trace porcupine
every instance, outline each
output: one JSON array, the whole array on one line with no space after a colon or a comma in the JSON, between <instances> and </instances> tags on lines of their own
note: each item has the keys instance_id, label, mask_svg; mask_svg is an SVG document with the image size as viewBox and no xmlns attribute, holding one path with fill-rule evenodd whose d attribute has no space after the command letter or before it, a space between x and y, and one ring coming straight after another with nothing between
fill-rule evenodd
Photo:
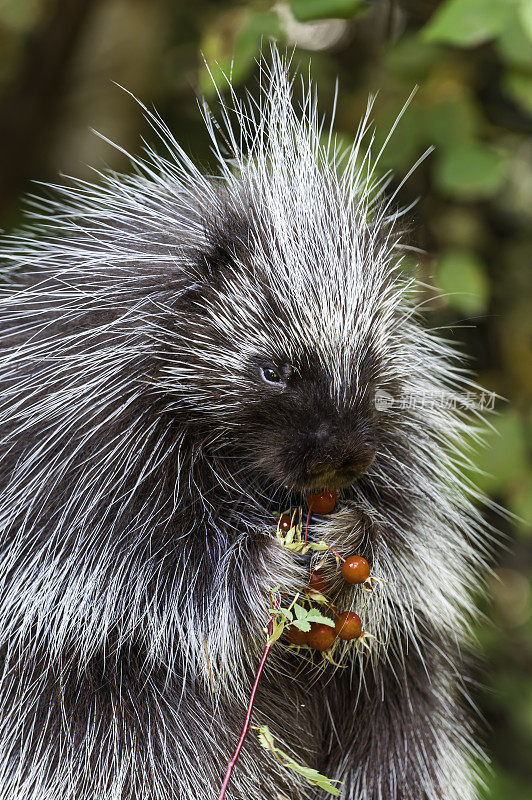
<instances>
[{"instance_id":1,"label":"porcupine","mask_svg":"<svg viewBox=\"0 0 532 800\"><path fill-rule=\"evenodd\" d=\"M308 582L308 566L278 543L273 512L300 506L305 490L339 489L337 511L313 524L314 534L345 554L359 551L387 584L364 608L360 590L342 585L332 557L325 562L333 594L345 608L355 608L376 638L368 659L351 647L342 656L343 669L314 666L280 641L273 649L253 712L295 759L342 781L342 797L357 800L464 800L475 797L474 763L480 757L467 700L465 656L473 607L470 596L485 562L486 530L457 467L473 427L455 402L403 403L403 397L452 398L472 386L453 347L418 320L415 280L403 269L402 212L382 175L367 112L347 152L324 130L310 83L297 107L287 63L274 50L272 66L261 63L261 99L224 101L216 123L208 109L203 112L217 159L217 175L205 175L188 158L159 117L145 110L167 151L132 158L133 174L102 173L95 184L75 179L34 204L28 227L2 244L11 279L1 301L1 636L2 646L0 799L5 800L209 800L216 797L226 764L239 736L253 675L264 646L269 591L278 585L289 595ZM264 751L251 732L233 775L228 798L315 798L325 796Z\"/></svg>"}]
</instances>

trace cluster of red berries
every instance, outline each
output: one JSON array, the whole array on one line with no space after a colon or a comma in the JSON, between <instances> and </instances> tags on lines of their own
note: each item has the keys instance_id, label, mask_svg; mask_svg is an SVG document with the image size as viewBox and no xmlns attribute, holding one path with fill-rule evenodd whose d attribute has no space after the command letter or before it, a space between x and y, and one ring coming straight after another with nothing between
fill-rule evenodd
<instances>
[{"instance_id":1,"label":"cluster of red berries","mask_svg":"<svg viewBox=\"0 0 532 800\"><path fill-rule=\"evenodd\" d=\"M334 624L334 628L324 623L315 622L311 623L311 631L305 632L293 626L288 629L287 638L291 643L299 646L307 644L312 648L319 651L324 651L330 649L334 643L337 637L345 641L357 639L363 634L361 619L356 613L349 611L344 611L335 617Z\"/></svg>"},{"instance_id":2,"label":"cluster of red berries","mask_svg":"<svg viewBox=\"0 0 532 800\"><path fill-rule=\"evenodd\" d=\"M354 611L343 611L335 616L334 627L318 622L311 623L311 631L305 632L294 626L288 628L287 637L292 644L300 646L306 644L317 651L325 651L331 648L337 637L346 641L358 639L363 635L361 619ZM368 561L357 553L345 558L336 553L343 562L341 572L345 581L352 584L362 584L369 580L371 573ZM327 514L333 511L339 494L331 490L327 490L319 494L306 494L306 500L310 513ZM311 572L309 583L309 588L324 595L328 588L328 582L322 570L318 569ZM284 532L288 532L293 524L290 515L283 515L279 521L279 528Z\"/></svg>"}]
</instances>

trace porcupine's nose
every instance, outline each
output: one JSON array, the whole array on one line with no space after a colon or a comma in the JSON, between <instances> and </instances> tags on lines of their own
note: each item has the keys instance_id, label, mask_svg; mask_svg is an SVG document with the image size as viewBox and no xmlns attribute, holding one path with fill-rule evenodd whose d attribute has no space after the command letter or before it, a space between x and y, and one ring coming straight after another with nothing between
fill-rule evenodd
<instances>
[{"instance_id":1,"label":"porcupine's nose","mask_svg":"<svg viewBox=\"0 0 532 800\"><path fill-rule=\"evenodd\" d=\"M331 427L330 423L326 422L322 422L316 431L314 435L317 443L321 445L325 443L329 439L331 432Z\"/></svg>"},{"instance_id":2,"label":"porcupine's nose","mask_svg":"<svg viewBox=\"0 0 532 800\"><path fill-rule=\"evenodd\" d=\"M352 482L366 472L373 462L375 455L375 443L370 432L366 430L348 431L327 421L321 422L314 432L315 452L311 463L310 472L313 478L318 480L322 477L331 484L336 480L340 483Z\"/></svg>"}]
</instances>

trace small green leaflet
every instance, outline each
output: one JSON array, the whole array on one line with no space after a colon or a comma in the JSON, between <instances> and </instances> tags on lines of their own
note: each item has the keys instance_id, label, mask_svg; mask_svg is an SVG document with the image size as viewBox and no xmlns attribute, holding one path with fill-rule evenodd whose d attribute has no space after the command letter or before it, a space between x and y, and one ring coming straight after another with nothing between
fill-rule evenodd
<instances>
[{"instance_id":1,"label":"small green leaflet","mask_svg":"<svg viewBox=\"0 0 532 800\"><path fill-rule=\"evenodd\" d=\"M334 621L320 613L319 609L315 608L311 608L308 613L307 619L311 621L328 625L334 628Z\"/></svg>"},{"instance_id":2,"label":"small green leaflet","mask_svg":"<svg viewBox=\"0 0 532 800\"><path fill-rule=\"evenodd\" d=\"M257 727L259 740L262 747L266 749L274 751L275 749L275 742L274 738L269 729L270 726L264 725L259 728Z\"/></svg>"},{"instance_id":3,"label":"small green leaflet","mask_svg":"<svg viewBox=\"0 0 532 800\"><path fill-rule=\"evenodd\" d=\"M311 623L305 620L297 620L295 621L294 621L293 625L299 629L305 632L309 632L311 628Z\"/></svg>"},{"instance_id":4,"label":"small green leaflet","mask_svg":"<svg viewBox=\"0 0 532 800\"><path fill-rule=\"evenodd\" d=\"M318 787L336 797L340 797L341 793L339 789L333 785L334 783L341 784L341 781L336 780L332 780L321 774L315 769L298 764L295 760L279 748L275 746L275 740L267 725L257 728L259 739L261 746L272 753L277 759L282 761L285 767L292 769L303 777L310 784Z\"/></svg>"},{"instance_id":5,"label":"small green leaflet","mask_svg":"<svg viewBox=\"0 0 532 800\"><path fill-rule=\"evenodd\" d=\"M294 604L294 610L297 619L293 621L294 626L299 628L305 631L310 630L310 627L303 627L301 623L308 624L312 622L317 622L334 627L334 623L330 618L323 616L317 608L306 609L298 604Z\"/></svg>"}]
</instances>

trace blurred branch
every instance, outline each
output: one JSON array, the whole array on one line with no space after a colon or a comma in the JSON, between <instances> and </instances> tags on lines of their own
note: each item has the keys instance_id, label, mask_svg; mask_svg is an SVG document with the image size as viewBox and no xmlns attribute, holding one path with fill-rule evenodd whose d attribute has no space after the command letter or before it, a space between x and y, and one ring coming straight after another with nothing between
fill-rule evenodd
<instances>
[{"instance_id":1,"label":"blurred branch","mask_svg":"<svg viewBox=\"0 0 532 800\"><path fill-rule=\"evenodd\" d=\"M53 135L66 85L70 66L75 55L88 18L98 0L54 0L46 5L46 9L38 26L27 39L20 58L20 65L0 102L0 150L2 157L0 164L0 220L4 221L15 201L30 178L43 175L43 163L50 140Z\"/></svg>"}]
</instances>

